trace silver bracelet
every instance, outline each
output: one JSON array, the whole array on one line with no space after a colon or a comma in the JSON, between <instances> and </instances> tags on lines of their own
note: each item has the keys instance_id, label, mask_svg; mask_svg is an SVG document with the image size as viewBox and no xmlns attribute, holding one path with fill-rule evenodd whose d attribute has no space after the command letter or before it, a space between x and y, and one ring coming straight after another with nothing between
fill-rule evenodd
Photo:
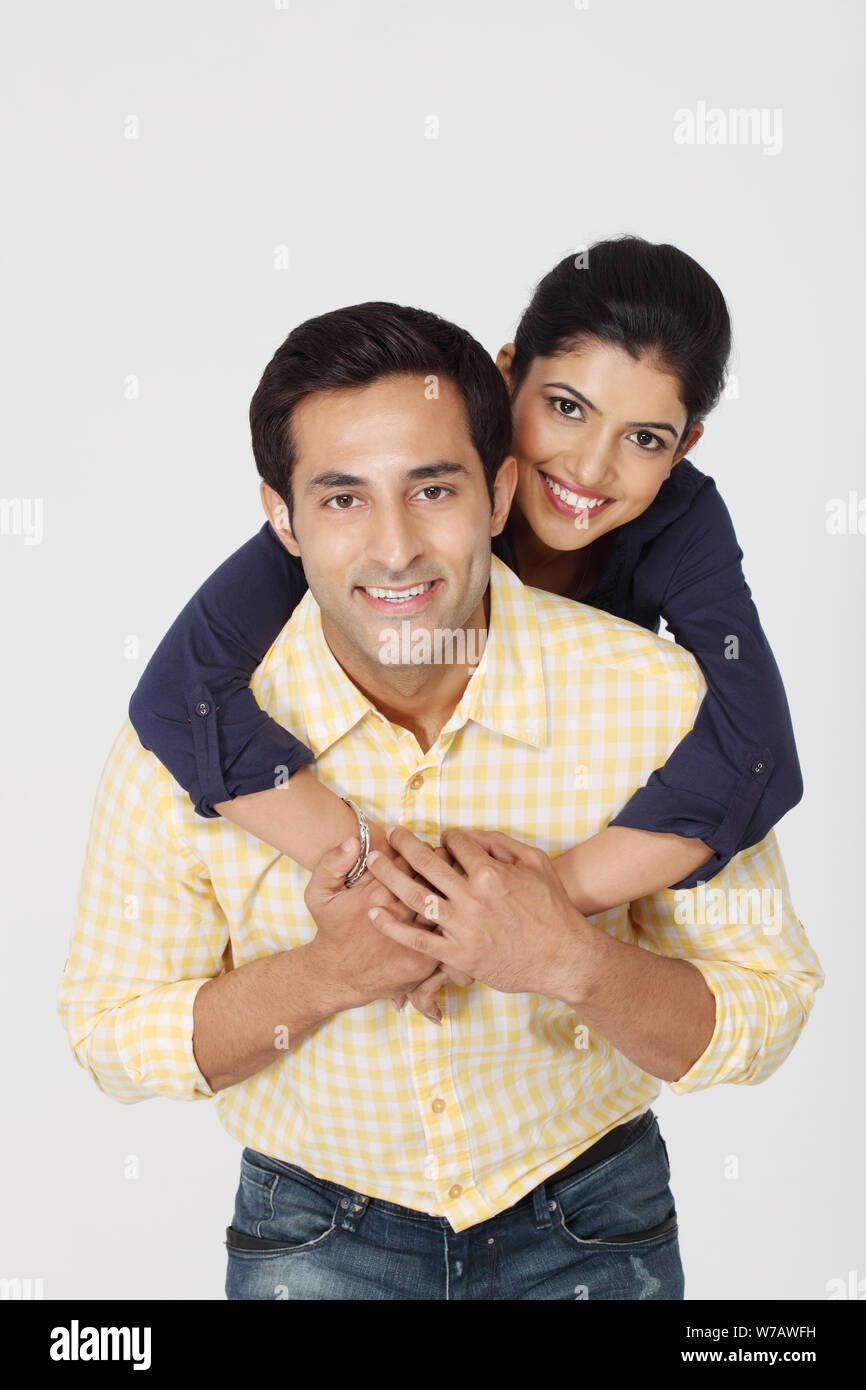
<instances>
[{"instance_id":1,"label":"silver bracelet","mask_svg":"<svg viewBox=\"0 0 866 1390\"><path fill-rule=\"evenodd\" d=\"M344 886L347 888L351 886L361 877L365 870L367 858L370 847L370 839L368 823L364 814L349 798L342 798L352 809L358 818L360 834L360 855L346 877Z\"/></svg>"}]
</instances>

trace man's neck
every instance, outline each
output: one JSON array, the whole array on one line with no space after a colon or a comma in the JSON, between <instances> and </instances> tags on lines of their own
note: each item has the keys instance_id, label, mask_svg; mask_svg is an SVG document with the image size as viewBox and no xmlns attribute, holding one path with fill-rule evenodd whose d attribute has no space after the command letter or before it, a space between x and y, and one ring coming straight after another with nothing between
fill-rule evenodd
<instances>
[{"instance_id":1,"label":"man's neck","mask_svg":"<svg viewBox=\"0 0 866 1390\"><path fill-rule=\"evenodd\" d=\"M475 669L486 639L490 609L490 586L475 611L463 626L465 642L452 648L465 654L466 660L447 660L442 663L386 664L370 659L347 639L323 613L322 618L323 635L332 653L349 679L389 721L407 729L413 734L424 752L435 742L460 700Z\"/></svg>"}]
</instances>

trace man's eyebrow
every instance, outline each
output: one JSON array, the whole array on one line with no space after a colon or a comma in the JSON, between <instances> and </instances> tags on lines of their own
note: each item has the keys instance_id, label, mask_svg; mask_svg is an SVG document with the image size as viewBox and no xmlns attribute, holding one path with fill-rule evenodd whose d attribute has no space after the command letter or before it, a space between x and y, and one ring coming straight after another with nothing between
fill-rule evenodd
<instances>
[{"instance_id":1,"label":"man's eyebrow","mask_svg":"<svg viewBox=\"0 0 866 1390\"><path fill-rule=\"evenodd\" d=\"M603 413L587 398L574 388L563 382L547 382L544 386L555 387L567 391L594 412L599 414ZM678 431L668 422L633 421L626 424L626 428L652 428L669 431L673 435L674 439L678 439Z\"/></svg>"},{"instance_id":2,"label":"man's eyebrow","mask_svg":"<svg viewBox=\"0 0 866 1390\"><path fill-rule=\"evenodd\" d=\"M369 484L371 479L345 472L330 471L318 474L307 482L305 492L313 492L338 487L362 487ZM407 481L434 478L459 474L469 477L469 470L462 464L445 460L434 460L406 471L404 477Z\"/></svg>"}]
</instances>

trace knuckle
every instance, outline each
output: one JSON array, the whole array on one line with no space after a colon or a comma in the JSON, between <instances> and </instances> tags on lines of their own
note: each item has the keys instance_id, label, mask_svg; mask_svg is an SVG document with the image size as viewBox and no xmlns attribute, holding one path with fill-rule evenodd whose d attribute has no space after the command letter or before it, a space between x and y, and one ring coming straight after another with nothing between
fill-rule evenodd
<instances>
[{"instance_id":1,"label":"knuckle","mask_svg":"<svg viewBox=\"0 0 866 1390\"><path fill-rule=\"evenodd\" d=\"M478 871L476 877L477 886L485 893L491 893L497 890L501 885L501 871L498 865L484 865Z\"/></svg>"}]
</instances>

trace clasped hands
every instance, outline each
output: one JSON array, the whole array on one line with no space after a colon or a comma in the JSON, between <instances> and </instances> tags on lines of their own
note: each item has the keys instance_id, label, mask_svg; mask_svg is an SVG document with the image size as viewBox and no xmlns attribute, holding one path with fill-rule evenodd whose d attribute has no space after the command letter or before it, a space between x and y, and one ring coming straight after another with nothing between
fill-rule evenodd
<instances>
[{"instance_id":1,"label":"clasped hands","mask_svg":"<svg viewBox=\"0 0 866 1390\"><path fill-rule=\"evenodd\" d=\"M377 929L397 943L427 956L435 964L431 974L407 994L414 1007L428 1017L442 1017L434 997L447 979L462 987L477 981L504 993L532 992L559 998L574 985L582 929L592 929L571 902L547 853L498 831L445 830L442 847L435 849L400 825L388 830L388 843L399 859L372 851L367 860L367 871L416 917L408 923L384 906L370 908L367 915Z\"/></svg>"}]
</instances>

